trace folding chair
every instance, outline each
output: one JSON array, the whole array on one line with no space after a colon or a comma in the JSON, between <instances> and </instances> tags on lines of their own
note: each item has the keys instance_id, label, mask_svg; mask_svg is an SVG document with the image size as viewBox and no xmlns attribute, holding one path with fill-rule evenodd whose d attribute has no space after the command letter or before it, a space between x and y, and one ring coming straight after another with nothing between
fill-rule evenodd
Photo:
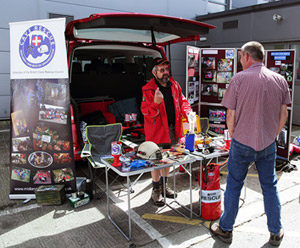
<instances>
[{"instance_id":1,"label":"folding chair","mask_svg":"<svg viewBox=\"0 0 300 248\"><path fill-rule=\"evenodd\" d=\"M89 174L94 186L97 179L93 179L97 176L96 174L96 170L101 168L105 168L105 165L100 161L100 156L111 155L111 141L119 141L121 137L122 133L122 124L118 123L113 124L103 125L91 125L86 127L86 132L87 142L84 147L81 153L81 157L87 158L89 162ZM111 183L112 184L117 180L118 176L116 176ZM98 197L99 200L105 191ZM98 178L102 175L103 171L98 177Z\"/></svg>"}]
</instances>

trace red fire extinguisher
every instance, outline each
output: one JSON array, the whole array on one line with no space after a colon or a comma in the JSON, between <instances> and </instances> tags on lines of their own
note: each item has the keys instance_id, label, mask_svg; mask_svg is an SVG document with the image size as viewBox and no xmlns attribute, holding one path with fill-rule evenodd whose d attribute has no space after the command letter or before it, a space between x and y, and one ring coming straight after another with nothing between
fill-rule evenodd
<instances>
[{"instance_id":1,"label":"red fire extinguisher","mask_svg":"<svg viewBox=\"0 0 300 248\"><path fill-rule=\"evenodd\" d=\"M215 220L220 218L221 214L221 201L220 178L220 174L219 165L215 164L209 164L203 167L202 176L202 180L201 203L201 217L206 220ZM199 180L200 178L200 170L199 172Z\"/></svg>"}]
</instances>

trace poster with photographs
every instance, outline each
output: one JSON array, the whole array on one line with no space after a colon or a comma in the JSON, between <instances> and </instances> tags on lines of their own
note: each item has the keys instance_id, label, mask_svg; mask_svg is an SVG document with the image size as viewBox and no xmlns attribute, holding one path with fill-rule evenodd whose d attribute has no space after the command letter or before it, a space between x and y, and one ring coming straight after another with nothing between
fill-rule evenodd
<instances>
[{"instance_id":1,"label":"poster with photographs","mask_svg":"<svg viewBox=\"0 0 300 248\"><path fill-rule=\"evenodd\" d=\"M186 55L186 96L188 100L191 105L195 104L199 102L199 94L200 96L199 87L199 66L200 52L200 48L193 47L189 46L187 46Z\"/></svg>"},{"instance_id":2,"label":"poster with photographs","mask_svg":"<svg viewBox=\"0 0 300 248\"><path fill-rule=\"evenodd\" d=\"M277 155L285 159L289 159L289 145L291 141L292 115L291 113L293 106L294 89L296 56L294 49L287 49L285 50L270 50L266 51L266 55L265 62L266 67L275 72L283 76L286 80L288 84L292 104L288 105L288 115L286 123L279 135L277 137Z\"/></svg>"},{"instance_id":3,"label":"poster with photographs","mask_svg":"<svg viewBox=\"0 0 300 248\"><path fill-rule=\"evenodd\" d=\"M202 81L205 82L216 82L216 71L214 70L204 70L203 72L203 76Z\"/></svg>"},{"instance_id":4,"label":"poster with photographs","mask_svg":"<svg viewBox=\"0 0 300 248\"><path fill-rule=\"evenodd\" d=\"M25 153L11 153L11 163L15 165L25 165L27 162L27 154Z\"/></svg>"},{"instance_id":5,"label":"poster with photographs","mask_svg":"<svg viewBox=\"0 0 300 248\"><path fill-rule=\"evenodd\" d=\"M226 130L225 124L216 124L210 123L209 126L209 130L210 130L215 133L217 134L221 134L222 136L224 133L225 128Z\"/></svg>"},{"instance_id":6,"label":"poster with photographs","mask_svg":"<svg viewBox=\"0 0 300 248\"><path fill-rule=\"evenodd\" d=\"M35 187L41 184L55 184L57 181L53 170L58 170L64 168L68 168L68 173L74 175L75 166L73 161L72 138L70 126L70 114L68 88L68 79L17 79L11 81L12 97L11 114L12 130L12 145L11 164L18 167L11 172L11 191L19 194L23 192L27 194L32 193ZM70 179L64 181L67 190L72 190L76 183L73 175ZM19 176L23 173L25 176Z\"/></svg>"},{"instance_id":7,"label":"poster with photographs","mask_svg":"<svg viewBox=\"0 0 300 248\"><path fill-rule=\"evenodd\" d=\"M208 70L215 70L216 68L215 62L215 58L213 57L202 57L201 69L202 68Z\"/></svg>"},{"instance_id":8,"label":"poster with photographs","mask_svg":"<svg viewBox=\"0 0 300 248\"><path fill-rule=\"evenodd\" d=\"M22 136L29 133L29 130L26 121L24 117L24 114L22 110L18 110L11 114L11 118L13 129L15 136Z\"/></svg>"},{"instance_id":9,"label":"poster with photographs","mask_svg":"<svg viewBox=\"0 0 300 248\"><path fill-rule=\"evenodd\" d=\"M36 171L33 177L33 183L36 184L51 184L51 177L50 170L40 170Z\"/></svg>"},{"instance_id":10,"label":"poster with photographs","mask_svg":"<svg viewBox=\"0 0 300 248\"><path fill-rule=\"evenodd\" d=\"M195 83L193 81L189 81L191 82L188 82L188 102L191 104L193 104L195 100Z\"/></svg>"},{"instance_id":11,"label":"poster with photographs","mask_svg":"<svg viewBox=\"0 0 300 248\"><path fill-rule=\"evenodd\" d=\"M201 117L208 117L212 118L210 115L209 110L211 106L222 107L221 102L231 81L233 77L236 72L237 54L237 49L225 48L203 48L200 52L201 68L200 79L201 99L199 108ZM221 135L227 123L222 123L222 126L211 126L211 130L214 129L214 132ZM214 125L221 124L214 121L215 120L210 120L209 123Z\"/></svg>"},{"instance_id":12,"label":"poster with photographs","mask_svg":"<svg viewBox=\"0 0 300 248\"><path fill-rule=\"evenodd\" d=\"M74 180L74 174L72 169L70 168L63 168L61 169L53 170L54 180L55 183L62 183L72 181Z\"/></svg>"},{"instance_id":13,"label":"poster with photographs","mask_svg":"<svg viewBox=\"0 0 300 248\"><path fill-rule=\"evenodd\" d=\"M49 105L45 104L40 104L39 119L41 121L52 122L62 124L66 124L67 122L67 120L66 109L62 107L58 106Z\"/></svg>"},{"instance_id":14,"label":"poster with photographs","mask_svg":"<svg viewBox=\"0 0 300 248\"><path fill-rule=\"evenodd\" d=\"M205 96L217 96L218 92L218 85L216 84L202 84L201 87L202 87L201 92L202 95Z\"/></svg>"},{"instance_id":15,"label":"poster with photographs","mask_svg":"<svg viewBox=\"0 0 300 248\"><path fill-rule=\"evenodd\" d=\"M17 167L13 166L11 172L11 179L14 181L18 181L23 183L27 183L27 185L30 181L31 170L20 167Z\"/></svg>"},{"instance_id":16,"label":"poster with photographs","mask_svg":"<svg viewBox=\"0 0 300 248\"><path fill-rule=\"evenodd\" d=\"M230 83L230 82L232 78L232 74L233 76L232 72L217 72L217 83L226 83L226 84Z\"/></svg>"},{"instance_id":17,"label":"poster with photographs","mask_svg":"<svg viewBox=\"0 0 300 248\"><path fill-rule=\"evenodd\" d=\"M230 71L230 72L232 71L232 67L233 61L232 59L219 59L218 62L218 71Z\"/></svg>"},{"instance_id":18,"label":"poster with photographs","mask_svg":"<svg viewBox=\"0 0 300 248\"><path fill-rule=\"evenodd\" d=\"M69 86L67 61L64 36L65 20L61 19L42 20L14 23L10 23L11 65L11 144L10 199L26 199L35 198L34 190L42 184L52 184L61 183L65 184L66 193L76 190L75 170L71 126ZM40 42L33 42L34 38Z\"/></svg>"},{"instance_id":19,"label":"poster with photographs","mask_svg":"<svg viewBox=\"0 0 300 248\"><path fill-rule=\"evenodd\" d=\"M219 88L218 91L218 99L221 100L222 100L226 91L226 89L224 88Z\"/></svg>"},{"instance_id":20,"label":"poster with photographs","mask_svg":"<svg viewBox=\"0 0 300 248\"><path fill-rule=\"evenodd\" d=\"M195 94L195 102L198 102L200 98L199 94L200 96L199 82L200 81L196 81L194 82Z\"/></svg>"},{"instance_id":21,"label":"poster with photographs","mask_svg":"<svg viewBox=\"0 0 300 248\"><path fill-rule=\"evenodd\" d=\"M288 109L288 114L286 122L284 126L279 134L276 139L277 147L277 155L283 158L289 158L289 145L291 141L290 133L291 131L291 109Z\"/></svg>"}]
</instances>

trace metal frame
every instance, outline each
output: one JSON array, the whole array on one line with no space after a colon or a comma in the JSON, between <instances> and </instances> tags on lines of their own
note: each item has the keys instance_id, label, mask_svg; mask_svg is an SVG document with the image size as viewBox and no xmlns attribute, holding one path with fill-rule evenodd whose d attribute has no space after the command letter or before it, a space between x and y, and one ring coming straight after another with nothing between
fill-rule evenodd
<instances>
[{"instance_id":1,"label":"metal frame","mask_svg":"<svg viewBox=\"0 0 300 248\"><path fill-rule=\"evenodd\" d=\"M188 208L179 202L178 201L175 197L173 199L169 204L166 200L165 183L165 179L164 174L163 172L164 197L164 201L166 206L167 206L182 216L186 218L192 219L193 215L197 216L195 217L199 217L194 211L193 213L192 198L192 162L189 163L189 168L187 171L186 167L182 166L182 167L187 174L189 175L189 179L190 199L190 208ZM189 211L190 215L189 216L185 215L185 214L177 209L172 207L171 205L172 203L176 203L177 204L187 211ZM180 165L184 164L183 163L173 164L173 187L174 191L176 191L176 187L175 166Z\"/></svg>"},{"instance_id":2,"label":"metal frame","mask_svg":"<svg viewBox=\"0 0 300 248\"><path fill-rule=\"evenodd\" d=\"M177 166L185 164L189 164L190 171L191 171L191 164L197 160L192 156L188 156L186 160L175 160L171 159L175 162L173 163L160 165L146 168L144 167L140 169L136 169L132 171L124 172L120 170L120 167L114 167L109 163L102 159L102 161L105 165L106 181L107 203L107 208L108 218L112 223L121 233L128 241L132 239L131 218L131 212L130 197L131 189L137 182L144 173L150 172L155 170L168 168ZM127 189L128 219L128 235L122 230L112 218L110 214L109 192L108 173L109 168L116 172L119 176L127 178L126 189ZM129 177L134 175L139 175L137 179L132 183ZM192 218L193 213L192 210L192 197L190 203L190 217ZM189 172L190 180L190 196L192 192L191 182L191 178L192 174ZM165 180L163 180L163 188L165 193ZM174 210L176 210L169 205L171 204L165 204ZM181 213L181 215L186 216ZM175 172L174 175L175 178ZM165 200L166 203L166 197ZM178 210L175 211L178 212ZM175 180L174 183L175 185Z\"/></svg>"}]
</instances>

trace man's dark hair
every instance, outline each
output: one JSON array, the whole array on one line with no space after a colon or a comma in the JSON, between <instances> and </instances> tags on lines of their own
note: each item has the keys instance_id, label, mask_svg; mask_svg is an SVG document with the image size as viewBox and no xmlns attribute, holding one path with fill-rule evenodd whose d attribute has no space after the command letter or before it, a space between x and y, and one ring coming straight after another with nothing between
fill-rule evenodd
<instances>
[{"instance_id":1,"label":"man's dark hair","mask_svg":"<svg viewBox=\"0 0 300 248\"><path fill-rule=\"evenodd\" d=\"M250 41L243 45L241 49L243 53L243 54L248 53L253 60L256 61L263 61L264 59L265 54L264 47L258 42L254 41Z\"/></svg>"}]
</instances>

